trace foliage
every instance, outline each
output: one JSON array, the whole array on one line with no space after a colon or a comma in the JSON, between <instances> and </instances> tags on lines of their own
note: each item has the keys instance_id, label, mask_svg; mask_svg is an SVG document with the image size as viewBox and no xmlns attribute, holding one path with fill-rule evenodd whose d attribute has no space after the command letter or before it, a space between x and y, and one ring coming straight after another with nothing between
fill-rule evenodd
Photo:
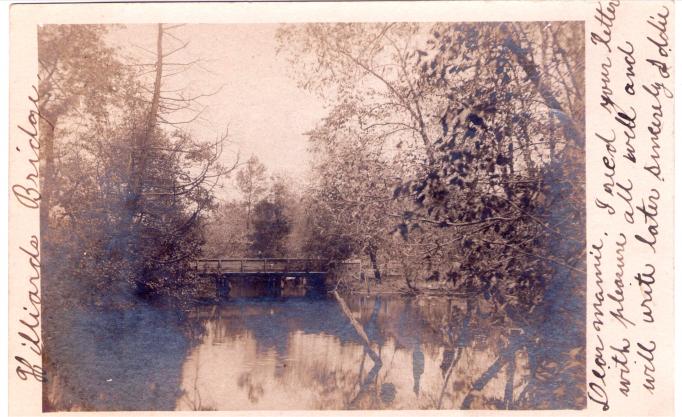
<instances>
[{"instance_id":1,"label":"foliage","mask_svg":"<svg viewBox=\"0 0 682 417\"><path fill-rule=\"evenodd\" d=\"M310 190L310 200L320 205L312 231L317 242L333 242L335 237L344 251L324 243L330 254L347 257L377 254L400 263L406 286L413 291L438 283L443 288L489 300L494 307L494 314L512 326L532 322L543 328L536 339L519 342L539 364L534 374L554 369L551 379L576 368L556 361L573 346L560 345L567 338L552 338L552 330L570 321L573 342L584 345L583 315L584 285L584 52L583 29L578 23L455 23L424 25L401 23L351 24L317 24L284 26L279 33L281 49L288 53L301 86L328 99L331 112L310 135L317 180ZM566 402L574 401L569 393Z\"/></svg>"},{"instance_id":2,"label":"foliage","mask_svg":"<svg viewBox=\"0 0 682 417\"><path fill-rule=\"evenodd\" d=\"M283 257L286 255L285 250L286 237L290 231L290 223L284 213L285 207L282 202L277 200L271 201L267 199L258 202L254 209L254 228L251 238L252 242L250 247L250 251L253 256L266 258L279 257Z\"/></svg>"},{"instance_id":3,"label":"foliage","mask_svg":"<svg viewBox=\"0 0 682 417\"><path fill-rule=\"evenodd\" d=\"M205 226L207 239L203 247L203 256L232 258L237 257L292 257L300 253L302 245L301 236L306 214L301 205L300 199L292 188L292 180L280 175L273 175L268 179L265 166L252 156L239 171L235 179L235 184L242 194L240 199L231 199L221 204L211 211L211 215Z\"/></svg>"},{"instance_id":4,"label":"foliage","mask_svg":"<svg viewBox=\"0 0 682 417\"><path fill-rule=\"evenodd\" d=\"M578 61L562 62L566 67L549 65L541 59L562 45L546 45L548 29L536 24L520 26L516 32L507 24L470 25L472 24L435 26L426 52L418 51L418 60L423 78L445 93L440 109L441 132L434 142L434 160L421 176L404 182L396 190L396 195L408 194L416 203L416 210L406 213L406 224L426 218L440 227L454 229L461 238L457 242L461 259L460 272L476 278L474 284L478 290L499 297L499 302L534 306L541 297L545 279L562 270L580 270L583 242L577 239L570 248L554 245L557 235L571 240L573 236L581 236L583 209L582 136L578 132L583 117L571 105L582 97L581 81L547 84L547 80L565 78L579 73ZM540 66L551 67L539 81ZM564 30L549 37L554 43ZM558 227L571 224L571 233ZM576 52L574 59L582 57Z\"/></svg>"},{"instance_id":5,"label":"foliage","mask_svg":"<svg viewBox=\"0 0 682 417\"><path fill-rule=\"evenodd\" d=\"M42 186L45 210L43 244L48 292L62 293L55 300L75 297L74 302L114 303L131 302L131 291L141 295L171 294L180 297L191 289L190 261L199 253L203 240L201 225L204 212L213 205L212 186L224 170L217 162L221 147L220 142L201 142L167 120L171 108L163 103L175 98L161 95L164 58L169 55L162 53L165 28L158 26L157 60L152 66L156 75L153 89L145 87L148 80L122 59L104 40L107 30L105 26L47 25L39 29L39 50L41 66L40 111L48 128L41 130L41 142L48 151L40 161L50 174Z\"/></svg>"},{"instance_id":6,"label":"foliage","mask_svg":"<svg viewBox=\"0 0 682 417\"><path fill-rule=\"evenodd\" d=\"M252 210L254 206L262 197L266 189L266 167L253 155L246 163L244 167L237 172L236 181L238 187L243 195L246 208L246 222L247 232L252 227Z\"/></svg>"},{"instance_id":7,"label":"foliage","mask_svg":"<svg viewBox=\"0 0 682 417\"><path fill-rule=\"evenodd\" d=\"M136 296L171 295L184 298L196 287L190 261L202 255L277 257L297 255L338 261L361 257L370 266L378 286L398 276L410 292L436 288L465 295L468 312L444 316L451 345L443 359L444 376L458 359L456 344L466 339L484 299L486 318L507 325L499 357L474 385L483 387L504 368L509 378L504 402L491 402L471 390L462 406L545 407L549 395L557 397L550 405L573 405L584 387L556 390L557 382L584 377L584 222L584 42L582 25L571 22L502 23L420 24L400 23L283 25L277 34L283 52L289 56L301 87L326 99L330 113L307 135L314 159L312 181L299 192L290 179L271 175L256 157L251 157L234 176L240 197L217 205L212 191L218 180L232 171L218 163L226 133L215 141L201 141L174 121L173 113L193 112L193 99L166 87L166 72L169 56L185 47L168 26L158 25L153 63L128 62L106 43L104 26L45 25L39 29L42 215L46 299L63 299L73 293L75 302L124 304ZM512 391L518 355L528 356L532 383L515 399ZM180 44L168 51L166 43Z\"/></svg>"},{"instance_id":8,"label":"foliage","mask_svg":"<svg viewBox=\"0 0 682 417\"><path fill-rule=\"evenodd\" d=\"M423 278L447 279L455 289L497 297L500 304L510 303L526 310L541 301L546 278L562 271L580 271L581 238L559 249L555 238L570 231L579 238L583 213L582 138L582 52L579 27L568 24L439 24L429 27L398 23L315 25L284 26L279 33L282 49L289 51L302 87L330 97L331 113L310 135L312 149L318 156L314 201L324 207L330 232L352 247L344 256L380 251L390 258L416 257L415 263L429 265L429 270L416 273ZM391 231L405 239L402 244L392 238Z\"/></svg>"},{"instance_id":9,"label":"foliage","mask_svg":"<svg viewBox=\"0 0 682 417\"><path fill-rule=\"evenodd\" d=\"M206 242L202 248L202 256L211 258L247 257L250 243L247 233L245 220L247 216L246 206L241 202L231 200L217 205L210 213L209 217L204 224L204 233Z\"/></svg>"}]
</instances>

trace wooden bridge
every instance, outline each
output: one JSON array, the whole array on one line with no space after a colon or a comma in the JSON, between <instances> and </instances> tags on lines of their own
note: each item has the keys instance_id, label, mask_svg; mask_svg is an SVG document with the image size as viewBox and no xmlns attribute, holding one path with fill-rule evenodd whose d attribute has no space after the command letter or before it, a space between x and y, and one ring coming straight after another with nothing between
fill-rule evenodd
<instances>
[{"instance_id":1,"label":"wooden bridge","mask_svg":"<svg viewBox=\"0 0 682 417\"><path fill-rule=\"evenodd\" d=\"M199 259L194 261L194 266L199 276L214 280L218 297L228 296L234 283L252 280L261 282L266 281L271 290L276 292L283 287L285 282L291 282L295 285L308 284L314 283L319 285L324 283L325 276L332 270L336 273L350 274L360 277L362 270L361 261L351 261L337 262L321 259L291 258L234 258L230 259Z\"/></svg>"},{"instance_id":2,"label":"wooden bridge","mask_svg":"<svg viewBox=\"0 0 682 417\"><path fill-rule=\"evenodd\" d=\"M234 259L201 259L194 261L194 266L200 275L221 275L245 278L249 277L314 276L327 274L331 269L360 274L361 270L361 261L352 261L336 262L320 259L290 258L236 258Z\"/></svg>"}]
</instances>

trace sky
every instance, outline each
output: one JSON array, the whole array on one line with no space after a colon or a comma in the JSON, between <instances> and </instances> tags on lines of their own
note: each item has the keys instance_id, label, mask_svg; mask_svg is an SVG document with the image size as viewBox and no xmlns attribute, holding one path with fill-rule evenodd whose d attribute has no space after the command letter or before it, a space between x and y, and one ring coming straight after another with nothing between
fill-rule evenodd
<instances>
[{"instance_id":1,"label":"sky","mask_svg":"<svg viewBox=\"0 0 682 417\"><path fill-rule=\"evenodd\" d=\"M206 108L200 119L185 126L195 135L210 140L227 129L229 143L223 155L224 165L233 165L237 155L242 163L252 155L260 159L271 174L283 174L303 183L309 171L311 157L307 150L307 138L304 133L313 128L319 120L325 116L324 100L298 87L292 76L292 67L284 54L277 55L276 24L246 24L208 25L202 24L179 27L169 31L180 40L168 36L164 36L164 49L169 52L181 45L180 41L190 41L186 48L167 58L167 62L189 62L200 58L200 63L181 74L164 78L164 89L186 88L190 94L207 94L220 90L214 95L199 99ZM112 29L107 40L119 49L122 54L143 62L153 63L154 57L149 51L155 51L156 25L129 25ZM228 179L217 195L221 198L229 198L237 196L233 181Z\"/></svg>"}]
</instances>

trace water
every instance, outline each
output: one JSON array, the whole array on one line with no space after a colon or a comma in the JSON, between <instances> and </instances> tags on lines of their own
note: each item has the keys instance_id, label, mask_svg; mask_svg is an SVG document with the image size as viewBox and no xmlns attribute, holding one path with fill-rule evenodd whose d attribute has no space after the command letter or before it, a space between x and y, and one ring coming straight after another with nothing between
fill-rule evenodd
<instances>
[{"instance_id":1,"label":"water","mask_svg":"<svg viewBox=\"0 0 682 417\"><path fill-rule=\"evenodd\" d=\"M529 356L534 352L523 342L534 329L514 327L495 318L490 306L454 298L344 295L342 302L346 303L357 326L344 314L339 301L331 296L314 297L238 298L224 303L193 308L182 320L167 310L142 305L123 312L95 312L74 314L69 321L69 337L60 336L46 342L51 357L58 357L56 377L48 384L47 397L54 410L237 410L260 409L399 409L518 408L526 404L534 377ZM558 386L577 383L563 377ZM562 406L547 397L549 407ZM366 344L358 328L365 333L370 345Z\"/></svg>"}]
</instances>

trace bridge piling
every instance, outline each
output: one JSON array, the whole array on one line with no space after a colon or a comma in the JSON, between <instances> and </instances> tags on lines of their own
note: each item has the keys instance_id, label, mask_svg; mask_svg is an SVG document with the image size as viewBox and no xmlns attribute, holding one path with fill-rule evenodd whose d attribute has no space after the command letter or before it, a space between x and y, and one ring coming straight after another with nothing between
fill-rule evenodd
<instances>
[{"instance_id":1,"label":"bridge piling","mask_svg":"<svg viewBox=\"0 0 682 417\"><path fill-rule=\"evenodd\" d=\"M338 262L333 262L324 259L292 258L229 258L227 259L196 259L193 264L200 277L214 281L216 294L220 298L228 297L235 283L242 282L247 285L255 280L263 282L273 296L281 295L282 289L290 279L293 286L305 286L311 293L318 293L326 291L325 280L329 273L353 276L360 280L362 264L357 260Z\"/></svg>"},{"instance_id":2,"label":"bridge piling","mask_svg":"<svg viewBox=\"0 0 682 417\"><path fill-rule=\"evenodd\" d=\"M217 275L215 279L216 289L216 295L218 299L228 298L231 291L231 286L230 277L223 275Z\"/></svg>"}]
</instances>

